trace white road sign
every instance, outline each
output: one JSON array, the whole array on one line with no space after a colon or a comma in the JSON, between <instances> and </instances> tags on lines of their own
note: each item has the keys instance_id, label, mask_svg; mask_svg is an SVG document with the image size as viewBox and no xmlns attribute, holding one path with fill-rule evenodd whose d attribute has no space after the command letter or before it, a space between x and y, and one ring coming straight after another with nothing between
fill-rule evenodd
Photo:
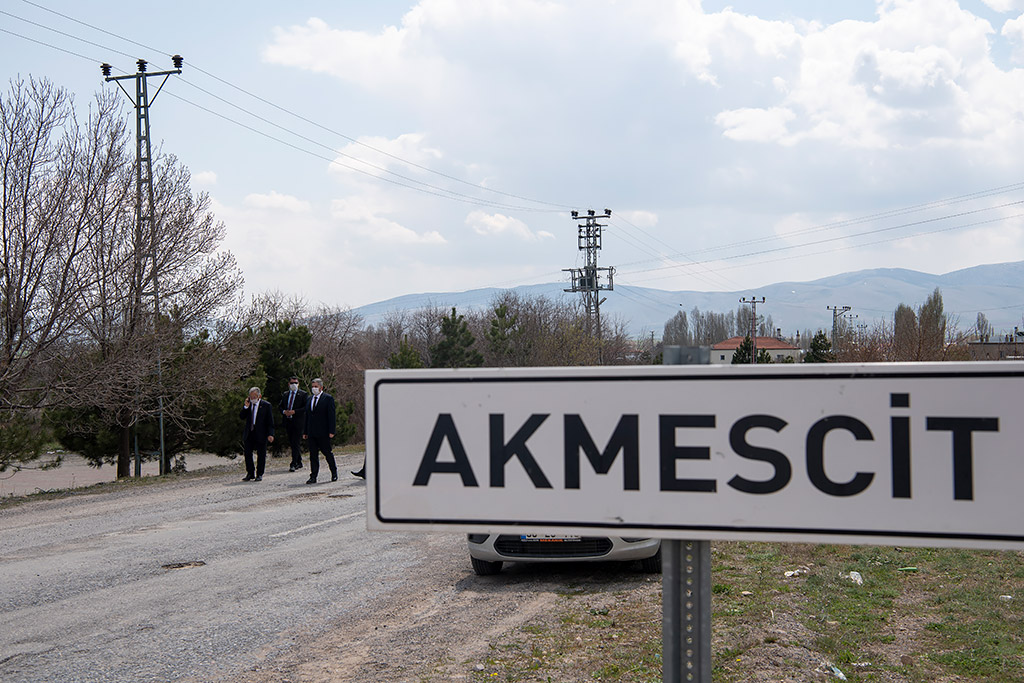
<instances>
[{"instance_id":1,"label":"white road sign","mask_svg":"<svg viewBox=\"0 0 1024 683\"><path fill-rule=\"evenodd\" d=\"M1024 549L1024 362L978 363L634 367L367 371L366 378L368 525L372 529L422 529L454 531L617 535L688 539L732 539L1004 548Z\"/></svg>"}]
</instances>

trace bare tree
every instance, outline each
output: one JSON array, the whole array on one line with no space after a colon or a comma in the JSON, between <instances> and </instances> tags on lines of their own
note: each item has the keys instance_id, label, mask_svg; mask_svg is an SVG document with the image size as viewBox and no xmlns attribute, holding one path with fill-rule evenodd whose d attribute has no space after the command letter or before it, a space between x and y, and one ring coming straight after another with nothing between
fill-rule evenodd
<instances>
[{"instance_id":1,"label":"bare tree","mask_svg":"<svg viewBox=\"0 0 1024 683\"><path fill-rule=\"evenodd\" d=\"M83 294L95 286L96 273L85 258L96 234L114 219L123 191L124 125L114 98L98 96L85 128L78 125L71 96L46 80L13 81L7 94L0 97L0 320L0 470L35 453L4 448L4 424L29 420L52 396L53 383L59 381L66 368L57 347L73 339L77 327L92 310L93 301Z\"/></svg>"},{"instance_id":2,"label":"bare tree","mask_svg":"<svg viewBox=\"0 0 1024 683\"><path fill-rule=\"evenodd\" d=\"M689 322L686 311L681 310L665 323L662 340L664 345L673 345L688 346L692 345L692 337Z\"/></svg>"},{"instance_id":3,"label":"bare tree","mask_svg":"<svg viewBox=\"0 0 1024 683\"><path fill-rule=\"evenodd\" d=\"M156 212L153 235L140 235L136 225L131 159L121 158L120 188L110 192L107 217L86 244L81 261L90 267L90 286L80 293L88 313L73 330L80 344L74 351L74 368L66 373L60 416L65 430L91 435L104 428L118 432L117 476L129 475L131 429L141 422L159 417L179 434L179 447L199 425L194 410L211 384L229 384L252 365L252 353L237 342L238 331L214 323L234 300L243 282L232 254L218 250L226 229L209 211L209 198L204 194L192 195L188 171L171 155L162 155L154 166L153 182ZM79 419L83 413L93 418L87 421ZM159 292L159 317L155 308Z\"/></svg>"},{"instance_id":4,"label":"bare tree","mask_svg":"<svg viewBox=\"0 0 1024 683\"><path fill-rule=\"evenodd\" d=\"M305 318L304 322L312 335L309 354L323 358L323 372L339 402L351 401L356 405L349 420L356 426L356 439L364 439L365 404L363 371L369 368L377 367L371 346L365 343L363 317L351 310L334 307L322 307Z\"/></svg>"}]
</instances>

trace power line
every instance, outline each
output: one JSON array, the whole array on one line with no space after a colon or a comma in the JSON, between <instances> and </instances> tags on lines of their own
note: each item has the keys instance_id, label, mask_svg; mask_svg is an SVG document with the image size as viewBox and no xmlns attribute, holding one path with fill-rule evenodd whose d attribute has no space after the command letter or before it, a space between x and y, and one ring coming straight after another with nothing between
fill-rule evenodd
<instances>
[{"instance_id":1,"label":"power line","mask_svg":"<svg viewBox=\"0 0 1024 683\"><path fill-rule=\"evenodd\" d=\"M944 227L933 230L927 230L884 240L877 240L873 242L865 242L858 245L852 245L791 256L784 256L777 258L732 265L723 266L721 270L729 270L737 268L743 268L753 265L762 265L768 263L777 263L826 254L831 254L841 251L846 251L906 240L923 237L927 234L936 234L940 232L950 232L954 230L961 230L968 227L976 227L980 225L986 225L1016 218L1024 218L1024 213L1019 213L1012 216L1006 216L948 227ZM652 280L663 280L674 276L670 274L645 279L638 282L648 282Z\"/></svg>"},{"instance_id":2,"label":"power line","mask_svg":"<svg viewBox=\"0 0 1024 683\"><path fill-rule=\"evenodd\" d=\"M679 268L685 268L689 265L695 266L699 269L686 273L712 286L721 286L723 282L727 285L737 284L696 262L691 258L684 255L690 264L681 263L674 258L665 255L646 245L643 240L628 234L620 224L620 231L611 231L611 235L619 235L625 239L630 240L638 248L653 256L659 261L672 261ZM617 216L610 221L614 224L620 220L627 225L631 226L640 232L671 249L675 249L663 241L626 220ZM720 282L715 283L709 276L717 277ZM637 263L643 263L648 261L642 261Z\"/></svg>"},{"instance_id":3,"label":"power line","mask_svg":"<svg viewBox=\"0 0 1024 683\"><path fill-rule=\"evenodd\" d=\"M925 210L1008 193L1014 191L1024 189L1024 181L1003 186L981 190L956 196L910 206L897 208L853 218L835 221L806 228L710 247L690 252L696 254L716 251L756 244L837 229L883 219L915 213Z\"/></svg>"},{"instance_id":4,"label":"power line","mask_svg":"<svg viewBox=\"0 0 1024 683\"><path fill-rule=\"evenodd\" d=\"M168 95L200 110L280 144L313 157L383 182L437 197L489 208L511 211L538 212L552 212L552 210L508 205L477 198L432 186L420 187L389 178L376 175L366 170L342 162L335 158L329 157L304 148L239 121L179 95L172 91L168 91Z\"/></svg>"},{"instance_id":5,"label":"power line","mask_svg":"<svg viewBox=\"0 0 1024 683\"><path fill-rule=\"evenodd\" d=\"M477 190L549 207L548 211L554 212L568 209L571 205L536 199L484 186L412 161L365 143L355 138L330 128L290 110L230 82L190 62L190 67L227 86L295 118L374 152L415 168L473 188ZM334 152L414 183L423 185L457 197L467 197L468 195L441 188L402 175L383 167L336 150L329 146L315 141L281 125L277 124L192 83L185 81L191 86L228 105L241 110L266 123L314 144L330 149ZM155 48L49 8L30 0L21 0L28 4L80 25L153 52L166 53ZM131 59L130 55L33 21L21 19L31 24L92 45L114 51ZM533 211L544 211L540 209L504 204L488 200L480 200L481 205L506 207L510 210ZM7 12L2 13L17 18L21 18Z\"/></svg>"},{"instance_id":6,"label":"power line","mask_svg":"<svg viewBox=\"0 0 1024 683\"><path fill-rule=\"evenodd\" d=\"M2 32L28 41L46 47L74 56L90 61L97 64L100 60L95 58L89 57L80 53L64 48L33 38L21 34L11 30L0 27L0 32Z\"/></svg>"},{"instance_id":7,"label":"power line","mask_svg":"<svg viewBox=\"0 0 1024 683\"><path fill-rule=\"evenodd\" d=\"M962 217L988 211L1022 205L1024 199L999 205L932 218L845 235L817 240L800 244L783 246L751 252L730 255L715 259L710 259L698 263L711 263L786 251L881 233ZM961 226L894 238L895 239L907 239L925 234L929 234L1005 220L1012 217L1002 217L995 219ZM626 275L674 268L676 266L662 266L660 267L630 271L623 271ZM846 248L856 248L862 246L868 246L868 244L852 245Z\"/></svg>"},{"instance_id":8,"label":"power line","mask_svg":"<svg viewBox=\"0 0 1024 683\"><path fill-rule=\"evenodd\" d=\"M474 197L438 186L398 173L387 168L343 152L247 110L185 79L181 79L186 84L231 107L243 112L264 123L294 136L304 141L325 149L341 157L346 158L413 184L432 190L431 194L442 197L449 195L454 199L485 206L513 211L534 212L556 212L558 209L540 209L532 207L511 205ZM336 161L335 165L365 174L372 178L380 178L373 174ZM221 117L233 123L244 125L228 117ZM411 185L401 184L402 188L417 189ZM178 98L194 106L200 106L183 98ZM276 137L271 139L280 142Z\"/></svg>"}]
</instances>

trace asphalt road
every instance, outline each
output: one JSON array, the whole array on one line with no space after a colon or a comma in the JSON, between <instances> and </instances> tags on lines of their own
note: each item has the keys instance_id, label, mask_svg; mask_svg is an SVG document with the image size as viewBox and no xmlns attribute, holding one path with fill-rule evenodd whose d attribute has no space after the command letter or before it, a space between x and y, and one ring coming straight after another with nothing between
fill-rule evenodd
<instances>
[{"instance_id":1,"label":"asphalt road","mask_svg":"<svg viewBox=\"0 0 1024 683\"><path fill-rule=\"evenodd\" d=\"M261 483L242 483L239 471L159 485L33 501L0 512L0 679L8 683L27 681L96 681L243 680L314 642L344 615L364 615L385 597L443 555L444 581L471 575L462 538L366 532L364 483L348 474L361 461L361 453L340 459L341 481L307 486L303 472L291 474L275 460Z\"/></svg>"}]
</instances>

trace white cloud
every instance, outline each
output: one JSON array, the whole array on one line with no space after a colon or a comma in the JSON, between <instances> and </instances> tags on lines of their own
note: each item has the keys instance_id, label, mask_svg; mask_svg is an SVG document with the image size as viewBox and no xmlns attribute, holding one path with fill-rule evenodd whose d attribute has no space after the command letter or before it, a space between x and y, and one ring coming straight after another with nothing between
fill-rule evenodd
<instances>
[{"instance_id":1,"label":"white cloud","mask_svg":"<svg viewBox=\"0 0 1024 683\"><path fill-rule=\"evenodd\" d=\"M1009 40L1013 46L1013 52L1012 56L1015 63L1020 64L1024 64L1024 14L1014 19L1005 22L1001 30L1001 34Z\"/></svg>"},{"instance_id":2,"label":"white cloud","mask_svg":"<svg viewBox=\"0 0 1024 683\"><path fill-rule=\"evenodd\" d=\"M327 86L344 94L342 130L366 135L344 147L329 172L337 198L324 220L333 232L374 256L391 250L402 255L394 274L434 272L433 283L471 265L481 271L552 258L556 270L576 254L575 235L549 216L504 209L467 211L464 205L380 181L388 174L345 155L403 174L400 184L424 183L474 195L475 189L394 159L390 154L476 184L569 206L608 201L618 215L649 232L661 243L701 249L770 236L772 231L838 216L854 216L1011 181L1024 144L1024 71L1001 67L1009 45L1022 47L1017 59L1024 63L1024 17L1008 20L998 32L983 18L994 16L975 2L948 0L879 0L857 9L811 9L811 18L798 18L812 3L781 2L745 3L747 14L732 9L705 11L700 0L536 0L421 0L400 17L380 10L382 29L354 30L342 10L276 29L264 61L327 76ZM807 272L850 268L850 253L804 260ZM909 252L887 244L871 251L871 265L902 265L887 254ZM779 266L753 267L726 260L730 267L771 282ZM613 253L632 246L616 242L601 256L613 264L651 256ZM1007 12L1024 0L982 0L992 11ZM928 241L928 256L935 257L947 236ZM656 207L649 211L620 212L623 206ZM462 222L464 240L448 231ZM768 20L754 14L793 17ZM502 204L520 203L505 195Z\"/></svg>"},{"instance_id":3,"label":"white cloud","mask_svg":"<svg viewBox=\"0 0 1024 683\"><path fill-rule=\"evenodd\" d=\"M217 182L217 174L212 171L204 171L193 174L191 177L193 184L200 186L214 186Z\"/></svg>"},{"instance_id":4,"label":"white cloud","mask_svg":"<svg viewBox=\"0 0 1024 683\"><path fill-rule=\"evenodd\" d=\"M1024 0L981 0L984 4L994 11L1002 13L1006 13L1015 10L1020 10L1024 9Z\"/></svg>"},{"instance_id":5,"label":"white cloud","mask_svg":"<svg viewBox=\"0 0 1024 683\"><path fill-rule=\"evenodd\" d=\"M500 214L488 214L482 211L474 211L467 215L465 222L479 235L496 235L509 234L521 240L533 242L555 238L552 233L545 231L534 232L521 220Z\"/></svg>"},{"instance_id":6,"label":"white cloud","mask_svg":"<svg viewBox=\"0 0 1024 683\"><path fill-rule=\"evenodd\" d=\"M393 174L397 173L406 177L424 175L423 170L402 162L401 160L429 168L436 167L443 157L441 151L425 144L425 135L421 133L405 133L392 139L376 136L359 137L358 141L345 146L329 169L332 174L358 179L367 176L392 178L400 182L408 182ZM425 177L424 182L436 182Z\"/></svg>"},{"instance_id":7,"label":"white cloud","mask_svg":"<svg viewBox=\"0 0 1024 683\"><path fill-rule=\"evenodd\" d=\"M658 214L650 211L640 210L628 210L619 212L618 213L620 216L634 225L641 228L652 228L658 224L659 220Z\"/></svg>"},{"instance_id":8,"label":"white cloud","mask_svg":"<svg viewBox=\"0 0 1024 683\"><path fill-rule=\"evenodd\" d=\"M790 109L776 107L768 109L754 109L748 108L721 112L716 117L715 122L724 129L723 136L740 141L769 142L780 142L785 143L792 140L787 131L787 123L796 117Z\"/></svg>"},{"instance_id":9,"label":"white cloud","mask_svg":"<svg viewBox=\"0 0 1024 683\"><path fill-rule=\"evenodd\" d=\"M402 90L418 99L438 100L450 97L466 73L466 65L451 61L445 53L446 49L467 38L474 41L485 35L492 45L510 35L539 26L560 26L565 10L561 4L544 0L495 0L483 3L454 0L421 0L402 17L400 26L386 26L376 33L339 29L318 18L311 18L303 25L274 28L274 40L263 52L264 61L325 73L375 92Z\"/></svg>"},{"instance_id":10,"label":"white cloud","mask_svg":"<svg viewBox=\"0 0 1024 683\"><path fill-rule=\"evenodd\" d=\"M847 20L825 25L807 24L798 37L783 33L758 51L777 56L775 72L766 74L772 84L775 98L757 90L748 106L722 110L714 119L726 138L741 141L772 142L786 146L815 140L869 150L922 147L956 147L978 154L979 160L987 154L999 154L1007 147L1007 138L1024 139L1024 102L1008 94L1024 88L1024 72L1002 72L993 64L989 44L993 29L988 22L961 8L954 0L878 0L878 19L870 22ZM1002 34L1014 40L1024 38L1024 28L1016 19L1005 24ZM789 35L796 45L781 39Z\"/></svg>"},{"instance_id":11,"label":"white cloud","mask_svg":"<svg viewBox=\"0 0 1024 683\"><path fill-rule=\"evenodd\" d=\"M272 190L269 194L250 194L245 197L244 201L245 205L254 208L268 210L277 210L295 213L306 213L311 210L311 206L309 202L302 200L290 195L281 194Z\"/></svg>"},{"instance_id":12,"label":"white cloud","mask_svg":"<svg viewBox=\"0 0 1024 683\"><path fill-rule=\"evenodd\" d=\"M331 206L331 215L337 222L341 229L353 235L368 238L373 241L400 245L429 244L444 244L447 240L436 230L429 230L419 233L385 216L387 211L361 198L335 199Z\"/></svg>"}]
</instances>

